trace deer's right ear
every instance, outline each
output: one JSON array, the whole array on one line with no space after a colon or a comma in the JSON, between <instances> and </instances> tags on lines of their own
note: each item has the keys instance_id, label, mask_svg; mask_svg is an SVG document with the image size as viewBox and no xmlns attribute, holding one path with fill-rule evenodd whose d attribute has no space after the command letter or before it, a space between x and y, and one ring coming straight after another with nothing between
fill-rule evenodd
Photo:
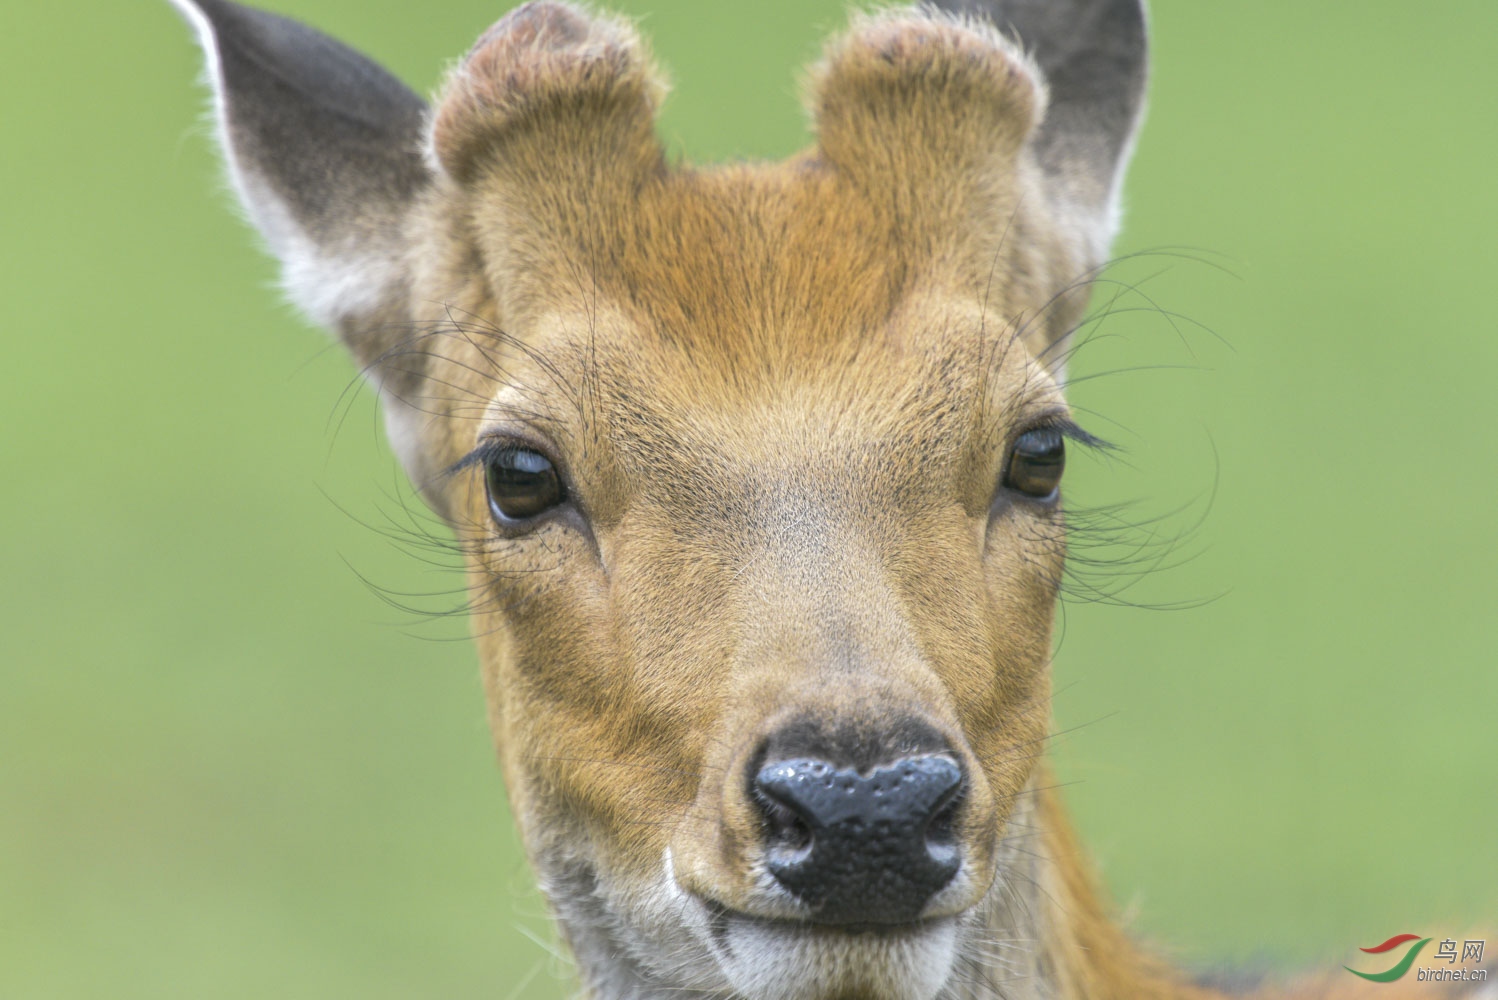
<instances>
[{"instance_id":1,"label":"deer's right ear","mask_svg":"<svg viewBox=\"0 0 1498 1000\"><path fill-rule=\"evenodd\" d=\"M403 233L410 206L431 180L421 152L426 107L423 100L377 64L339 42L293 20L223 0L171 0L196 31L206 55L217 124L230 179L248 215L282 264L283 283L289 297L316 321L337 331L361 363L372 364L384 350L406 301L408 278Z\"/></svg>"}]
</instances>

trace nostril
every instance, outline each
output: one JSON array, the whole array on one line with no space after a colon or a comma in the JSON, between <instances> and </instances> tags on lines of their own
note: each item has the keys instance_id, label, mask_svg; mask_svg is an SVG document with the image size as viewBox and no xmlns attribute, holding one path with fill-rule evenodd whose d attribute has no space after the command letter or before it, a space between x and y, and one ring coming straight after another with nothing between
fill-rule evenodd
<instances>
[{"instance_id":1,"label":"nostril","mask_svg":"<svg viewBox=\"0 0 1498 1000\"><path fill-rule=\"evenodd\" d=\"M966 782L964 781L954 787L948 794L944 802L939 803L925 831L925 844L930 857L942 865L956 866L960 863L956 838L956 823L958 814L965 798Z\"/></svg>"},{"instance_id":2,"label":"nostril","mask_svg":"<svg viewBox=\"0 0 1498 1000\"><path fill-rule=\"evenodd\" d=\"M926 832L926 838L929 843L938 844L950 843L954 839L956 818L965 797L966 785L965 781L960 780L935 804Z\"/></svg>"},{"instance_id":3,"label":"nostril","mask_svg":"<svg viewBox=\"0 0 1498 1000\"><path fill-rule=\"evenodd\" d=\"M754 789L755 799L764 820L767 846L779 853L799 853L808 851L812 844L812 833L804 818L790 806L767 793L757 782Z\"/></svg>"}]
</instances>

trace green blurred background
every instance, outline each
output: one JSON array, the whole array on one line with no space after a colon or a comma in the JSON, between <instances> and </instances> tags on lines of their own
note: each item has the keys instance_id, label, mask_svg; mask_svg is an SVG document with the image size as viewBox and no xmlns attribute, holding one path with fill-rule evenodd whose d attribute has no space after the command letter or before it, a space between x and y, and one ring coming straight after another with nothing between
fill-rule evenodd
<instances>
[{"instance_id":1,"label":"green blurred background","mask_svg":"<svg viewBox=\"0 0 1498 1000\"><path fill-rule=\"evenodd\" d=\"M0 399L7 484L0 497L0 997L560 997L571 989L507 816L463 623L397 611L367 587L428 594L462 585L384 536L410 499L383 444L367 391L342 406L352 367L271 291L274 269L230 209L202 120L199 60L187 29L164 2L14 6L0 40L6 370ZM1498 915L1498 678L1492 648L1498 548L1491 436L1498 341L1491 312L1498 152L1498 5L1488 1L1224 4L1155 0L1151 107L1129 183L1122 252L1181 246L1120 266L1176 324L1131 293L1077 357L1075 398L1093 429L1128 448L1123 460L1078 459L1069 496L1082 507L1132 500L1137 549L1079 538L1082 557L1124 561L1112 604L1068 603L1057 674L1060 772L1086 840L1135 928L1190 965L1241 961L1295 968L1404 931L1446 936ZM805 141L793 74L843 16L838 0L723 3L629 0L677 82L662 125L674 148L696 160L783 155ZM275 4L371 53L423 92L505 6L474 1L278 0ZM1120 592L1175 537L1159 570ZM413 598L434 611L457 600Z\"/></svg>"}]
</instances>

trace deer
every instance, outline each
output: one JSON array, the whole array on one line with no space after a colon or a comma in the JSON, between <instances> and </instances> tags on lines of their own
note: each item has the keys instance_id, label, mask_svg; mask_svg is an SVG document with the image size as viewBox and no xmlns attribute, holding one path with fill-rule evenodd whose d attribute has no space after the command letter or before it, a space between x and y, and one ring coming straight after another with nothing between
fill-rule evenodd
<instances>
[{"instance_id":1,"label":"deer","mask_svg":"<svg viewBox=\"0 0 1498 1000\"><path fill-rule=\"evenodd\" d=\"M422 498L451 529L464 556L472 624L496 751L525 850L590 997L613 1000L695 996L749 1000L896 1000L1423 996L1445 987L1368 983L1339 971L1285 982L1210 982L1181 973L1134 944L1111 911L1070 826L1047 764L1054 620L1068 537L1061 489L1067 444L1092 444L1064 396L1070 346L1119 224L1120 186L1144 106L1148 50L1143 0L948 0L854 15L807 74L812 147L783 162L701 167L670 161L655 131L666 80L631 23L558 0L530 0L480 36L429 104L369 58L294 20L223 0L171 0L199 36L228 177L244 211L279 262L288 298L338 338L379 395L390 445Z\"/></svg>"}]
</instances>

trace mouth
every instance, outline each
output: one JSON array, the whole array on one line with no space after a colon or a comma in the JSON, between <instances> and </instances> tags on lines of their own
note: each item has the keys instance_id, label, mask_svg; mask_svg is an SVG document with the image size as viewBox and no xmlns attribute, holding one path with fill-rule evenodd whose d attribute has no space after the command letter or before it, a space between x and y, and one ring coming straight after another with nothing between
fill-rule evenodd
<instances>
[{"instance_id":1,"label":"mouth","mask_svg":"<svg viewBox=\"0 0 1498 1000\"><path fill-rule=\"evenodd\" d=\"M824 925L785 919L765 919L729 909L698 898L705 917L705 937L715 960L735 991L749 1000L829 1000L849 996L867 997L871 1000L930 1000L937 995L952 973L957 952L959 918L947 916L896 924L881 923Z\"/></svg>"}]
</instances>

